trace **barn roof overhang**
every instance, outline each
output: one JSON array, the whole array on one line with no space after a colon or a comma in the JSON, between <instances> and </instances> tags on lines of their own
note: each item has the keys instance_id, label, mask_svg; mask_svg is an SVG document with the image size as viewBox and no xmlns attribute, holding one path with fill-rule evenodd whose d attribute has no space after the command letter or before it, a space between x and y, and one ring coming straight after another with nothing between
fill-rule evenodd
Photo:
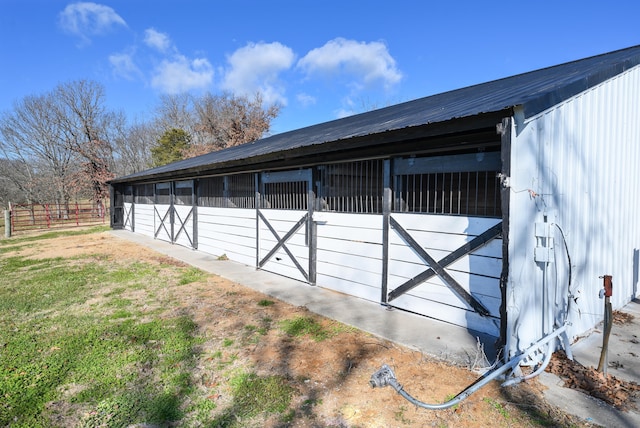
<instances>
[{"instance_id":1,"label":"barn roof overhang","mask_svg":"<svg viewBox=\"0 0 640 428\"><path fill-rule=\"evenodd\" d=\"M421 125L384 131L372 134L356 135L329 141L323 141L313 144L303 144L298 147L279 150L272 150L265 153L245 156L241 152L236 156L229 156L230 152L237 151L252 143L182 161L112 180L112 184L131 182L139 183L189 179L199 177L257 171L304 167L310 165L360 159L382 158L395 156L468 150L499 145L500 138L495 128L504 117L512 114L512 109L505 110ZM209 157L210 161L198 160L204 157ZM258 141L268 143L269 138ZM184 167L180 167L179 163L185 163Z\"/></svg>"}]
</instances>

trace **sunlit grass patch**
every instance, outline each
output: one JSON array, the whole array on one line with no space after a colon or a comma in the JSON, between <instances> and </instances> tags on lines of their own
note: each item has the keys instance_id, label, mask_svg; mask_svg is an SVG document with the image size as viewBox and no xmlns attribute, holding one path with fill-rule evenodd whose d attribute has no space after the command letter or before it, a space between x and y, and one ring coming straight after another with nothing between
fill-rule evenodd
<instances>
[{"instance_id":1,"label":"sunlit grass patch","mask_svg":"<svg viewBox=\"0 0 640 428\"><path fill-rule=\"evenodd\" d=\"M143 318L138 308L142 304L127 292L142 285L156 287L159 272L150 265L129 260L111 260L91 255L69 258L35 259L9 255L9 250L0 257L3 278L0 288L0 426L51 427L52 421L73 409L79 426L129 426L135 424L169 425L184 418L184 404L193 390L191 375L197 356L197 347L203 341L198 336L196 323L186 313ZM163 286L177 285L179 274L164 279ZM151 292L138 294L147 298Z\"/></svg>"},{"instance_id":2,"label":"sunlit grass patch","mask_svg":"<svg viewBox=\"0 0 640 428\"><path fill-rule=\"evenodd\" d=\"M184 285L205 280L208 274L197 268L191 267L182 269L180 278L178 282L179 285Z\"/></svg>"},{"instance_id":3,"label":"sunlit grass patch","mask_svg":"<svg viewBox=\"0 0 640 428\"><path fill-rule=\"evenodd\" d=\"M295 390L283 376L259 376L254 373L239 372L230 379L230 384L233 400L231 407L213 420L210 426L231 427L242 427L242 420L262 414L281 414L285 418Z\"/></svg>"},{"instance_id":4,"label":"sunlit grass patch","mask_svg":"<svg viewBox=\"0 0 640 428\"><path fill-rule=\"evenodd\" d=\"M0 239L0 246L21 244L24 243L33 242L62 237L67 236L73 236L86 235L109 231L111 227L107 226L96 226L94 227L79 229L69 229L53 231L26 236L16 236L6 239Z\"/></svg>"},{"instance_id":5,"label":"sunlit grass patch","mask_svg":"<svg viewBox=\"0 0 640 428\"><path fill-rule=\"evenodd\" d=\"M294 337L305 336L309 336L314 340L319 342L327 339L333 335L333 333L325 328L317 321L311 317L297 317L295 318L281 321L280 326L283 331L287 334Z\"/></svg>"}]
</instances>

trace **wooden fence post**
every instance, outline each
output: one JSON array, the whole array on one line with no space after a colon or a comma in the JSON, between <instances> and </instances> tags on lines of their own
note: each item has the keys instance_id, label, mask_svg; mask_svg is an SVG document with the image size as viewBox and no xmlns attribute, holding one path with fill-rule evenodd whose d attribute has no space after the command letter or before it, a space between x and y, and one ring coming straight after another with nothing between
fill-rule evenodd
<instances>
[{"instance_id":1,"label":"wooden fence post","mask_svg":"<svg viewBox=\"0 0 640 428\"><path fill-rule=\"evenodd\" d=\"M5 233L5 238L10 238L11 236L11 211L9 210L4 210Z\"/></svg>"}]
</instances>

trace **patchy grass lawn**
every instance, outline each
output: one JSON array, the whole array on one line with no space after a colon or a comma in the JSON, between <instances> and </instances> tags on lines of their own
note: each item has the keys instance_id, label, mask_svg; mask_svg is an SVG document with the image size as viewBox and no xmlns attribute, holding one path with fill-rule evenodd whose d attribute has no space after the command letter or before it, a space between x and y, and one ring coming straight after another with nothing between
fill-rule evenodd
<instances>
[{"instance_id":1,"label":"patchy grass lawn","mask_svg":"<svg viewBox=\"0 0 640 428\"><path fill-rule=\"evenodd\" d=\"M544 403L533 390L506 394L496 384L486 387L453 409L436 412L415 408L390 389L371 391L367 379L384 362L390 362L407 389L426 401L441 401L465 388L478 376L461 367L453 367L346 326L276 300L110 235L103 227L80 230L60 231L0 241L0 426L23 427L163 427L167 426L204 427L302 427L477 426L583 426Z\"/></svg>"}]
</instances>

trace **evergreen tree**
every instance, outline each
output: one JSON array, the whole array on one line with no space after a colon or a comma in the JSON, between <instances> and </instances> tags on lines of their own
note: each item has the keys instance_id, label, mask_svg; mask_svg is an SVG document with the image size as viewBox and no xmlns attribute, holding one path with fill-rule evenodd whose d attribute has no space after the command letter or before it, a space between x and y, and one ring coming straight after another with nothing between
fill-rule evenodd
<instances>
[{"instance_id":1,"label":"evergreen tree","mask_svg":"<svg viewBox=\"0 0 640 428\"><path fill-rule=\"evenodd\" d=\"M151 151L153 166L162 166L183 159L185 151L187 151L191 143L191 138L189 134L181 129L173 128L166 131L159 139L156 146L150 149Z\"/></svg>"}]
</instances>

